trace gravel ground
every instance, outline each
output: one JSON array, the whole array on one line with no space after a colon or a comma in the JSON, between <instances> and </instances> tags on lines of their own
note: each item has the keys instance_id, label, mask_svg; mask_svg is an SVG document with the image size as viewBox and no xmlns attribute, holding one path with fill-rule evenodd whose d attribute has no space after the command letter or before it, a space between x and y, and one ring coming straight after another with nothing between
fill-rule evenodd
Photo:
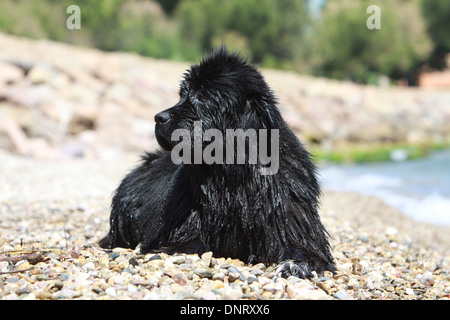
<instances>
[{"instance_id":1,"label":"gravel ground","mask_svg":"<svg viewBox=\"0 0 450 320\"><path fill-rule=\"evenodd\" d=\"M292 277L285 279L277 276L275 266L246 265L241 261L224 257L213 257L208 252L201 256L181 254L174 255L158 254L137 255L133 250L118 248L111 251L100 250L95 243L107 232L110 196L122 177L135 164L135 159L120 161L73 160L69 161L40 161L16 157L0 152L0 277L0 299L204 299L208 300L233 299L450 299L449 248L450 228L439 227L416 222L402 215L376 198L347 193L325 192L322 203L321 214L323 221L333 238L332 244L339 271L334 275L329 273L307 280Z\"/></svg>"}]
</instances>

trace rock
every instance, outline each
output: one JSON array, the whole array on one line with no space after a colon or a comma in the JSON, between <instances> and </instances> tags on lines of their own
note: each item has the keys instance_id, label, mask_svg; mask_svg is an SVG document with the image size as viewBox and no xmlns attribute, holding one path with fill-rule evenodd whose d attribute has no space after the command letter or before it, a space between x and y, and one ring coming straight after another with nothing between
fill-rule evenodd
<instances>
[{"instance_id":1,"label":"rock","mask_svg":"<svg viewBox=\"0 0 450 320\"><path fill-rule=\"evenodd\" d=\"M133 266L139 266L139 263L136 257L131 257L129 260L129 264Z\"/></svg>"},{"instance_id":2,"label":"rock","mask_svg":"<svg viewBox=\"0 0 450 320\"><path fill-rule=\"evenodd\" d=\"M213 276L213 272L209 269L197 268L199 269L194 269L193 272L203 278L212 278Z\"/></svg>"},{"instance_id":3,"label":"rock","mask_svg":"<svg viewBox=\"0 0 450 320\"><path fill-rule=\"evenodd\" d=\"M241 281L245 281L246 279L244 275L240 270L233 266L230 266L228 269L228 275L231 282L236 280L238 279Z\"/></svg>"},{"instance_id":4,"label":"rock","mask_svg":"<svg viewBox=\"0 0 450 320\"><path fill-rule=\"evenodd\" d=\"M69 279L73 278L70 274L64 273L60 275L60 281L64 282L65 281L69 280Z\"/></svg>"},{"instance_id":5,"label":"rock","mask_svg":"<svg viewBox=\"0 0 450 320\"><path fill-rule=\"evenodd\" d=\"M241 298L242 298L243 294L241 289L240 288L236 288L228 287L224 289L223 298L225 300L237 300Z\"/></svg>"},{"instance_id":6,"label":"rock","mask_svg":"<svg viewBox=\"0 0 450 320\"><path fill-rule=\"evenodd\" d=\"M261 275L265 273L260 269L256 268L256 266L254 267L250 273L256 276L261 276ZM264 266L264 268L263 271L265 268Z\"/></svg>"},{"instance_id":7,"label":"rock","mask_svg":"<svg viewBox=\"0 0 450 320\"><path fill-rule=\"evenodd\" d=\"M255 276L253 275L249 275L251 276L248 276L247 281L248 284L250 284L258 280L259 279Z\"/></svg>"},{"instance_id":8,"label":"rock","mask_svg":"<svg viewBox=\"0 0 450 320\"><path fill-rule=\"evenodd\" d=\"M204 262L207 267L209 267L211 263L212 253L211 251L207 252L206 252L202 254L201 258L203 262Z\"/></svg>"},{"instance_id":9,"label":"rock","mask_svg":"<svg viewBox=\"0 0 450 320\"><path fill-rule=\"evenodd\" d=\"M110 287L106 289L105 292L108 295L112 297L115 297L117 293L116 291L117 290L112 287Z\"/></svg>"},{"instance_id":10,"label":"rock","mask_svg":"<svg viewBox=\"0 0 450 320\"><path fill-rule=\"evenodd\" d=\"M214 280L219 280L223 281L225 278L225 274L226 273L218 272L214 274L212 278Z\"/></svg>"},{"instance_id":11,"label":"rock","mask_svg":"<svg viewBox=\"0 0 450 320\"><path fill-rule=\"evenodd\" d=\"M113 254L114 253L117 253L121 255L128 253L132 253L132 250L128 248L116 247L112 249Z\"/></svg>"},{"instance_id":12,"label":"rock","mask_svg":"<svg viewBox=\"0 0 450 320\"><path fill-rule=\"evenodd\" d=\"M347 291L343 289L341 290L340 290L334 294L334 297L340 300L346 300L351 299L351 298Z\"/></svg>"},{"instance_id":13,"label":"rock","mask_svg":"<svg viewBox=\"0 0 450 320\"><path fill-rule=\"evenodd\" d=\"M266 267L263 263L259 263L255 265L254 265L252 272L258 270L262 270L263 272L266 268Z\"/></svg>"},{"instance_id":14,"label":"rock","mask_svg":"<svg viewBox=\"0 0 450 320\"><path fill-rule=\"evenodd\" d=\"M93 262L89 262L85 264L84 263L83 268L87 271L91 271L95 270L95 264Z\"/></svg>"},{"instance_id":15,"label":"rock","mask_svg":"<svg viewBox=\"0 0 450 320\"><path fill-rule=\"evenodd\" d=\"M422 283L423 284L425 284L431 280L433 275L432 272L428 271L422 274L422 275L418 277Z\"/></svg>"},{"instance_id":16,"label":"rock","mask_svg":"<svg viewBox=\"0 0 450 320\"><path fill-rule=\"evenodd\" d=\"M22 80L24 76L24 74L23 70L16 66L7 62L1 61L0 62L0 85L5 84L10 85L18 82Z\"/></svg>"},{"instance_id":17,"label":"rock","mask_svg":"<svg viewBox=\"0 0 450 320\"><path fill-rule=\"evenodd\" d=\"M61 281L56 281L53 285L53 287L57 289L58 290L60 290L64 287L64 283Z\"/></svg>"},{"instance_id":18,"label":"rock","mask_svg":"<svg viewBox=\"0 0 450 320\"><path fill-rule=\"evenodd\" d=\"M388 236L395 236L398 232L399 231L395 228L393 227L389 227L385 230L385 234Z\"/></svg>"},{"instance_id":19,"label":"rock","mask_svg":"<svg viewBox=\"0 0 450 320\"><path fill-rule=\"evenodd\" d=\"M22 261L17 262L15 266L17 269L18 270L25 270L31 268L31 267L30 263L26 260L22 260Z\"/></svg>"},{"instance_id":20,"label":"rock","mask_svg":"<svg viewBox=\"0 0 450 320\"><path fill-rule=\"evenodd\" d=\"M387 229L386 227L385 233L386 237L391 241L396 241L397 237L398 231L396 228L392 227L388 227Z\"/></svg>"},{"instance_id":21,"label":"rock","mask_svg":"<svg viewBox=\"0 0 450 320\"><path fill-rule=\"evenodd\" d=\"M147 261L148 262L155 260L162 260L162 259L161 255L157 254L154 254L150 256Z\"/></svg>"},{"instance_id":22,"label":"rock","mask_svg":"<svg viewBox=\"0 0 450 320\"><path fill-rule=\"evenodd\" d=\"M172 259L172 263L175 264L183 264L186 260L185 256L181 255L177 256L174 256Z\"/></svg>"},{"instance_id":23,"label":"rock","mask_svg":"<svg viewBox=\"0 0 450 320\"><path fill-rule=\"evenodd\" d=\"M217 300L216 294L215 293L211 291L206 291L208 292L204 292L201 297L202 300Z\"/></svg>"},{"instance_id":24,"label":"rock","mask_svg":"<svg viewBox=\"0 0 450 320\"><path fill-rule=\"evenodd\" d=\"M0 261L0 272L4 272L8 271L9 262L4 260L2 261Z\"/></svg>"},{"instance_id":25,"label":"rock","mask_svg":"<svg viewBox=\"0 0 450 320\"><path fill-rule=\"evenodd\" d=\"M76 135L87 130L91 130L95 128L97 119L98 118L99 110L96 106L88 105L77 105L72 108L73 111L70 117L70 121L68 122L68 126L67 130L69 134Z\"/></svg>"},{"instance_id":26,"label":"rock","mask_svg":"<svg viewBox=\"0 0 450 320\"><path fill-rule=\"evenodd\" d=\"M186 285L188 281L185 275L184 274L179 272L180 273L176 273L172 278L176 283L182 286L184 286Z\"/></svg>"},{"instance_id":27,"label":"rock","mask_svg":"<svg viewBox=\"0 0 450 320\"><path fill-rule=\"evenodd\" d=\"M23 131L18 125L17 122L7 117L3 117L0 112L0 148L14 152L21 155L31 155L31 149L28 138Z\"/></svg>"},{"instance_id":28,"label":"rock","mask_svg":"<svg viewBox=\"0 0 450 320\"><path fill-rule=\"evenodd\" d=\"M65 74L61 72L56 70L49 64L39 63L31 68L26 77L31 80L32 83L37 84L48 84L55 88L60 89L68 85L71 79Z\"/></svg>"},{"instance_id":29,"label":"rock","mask_svg":"<svg viewBox=\"0 0 450 320\"><path fill-rule=\"evenodd\" d=\"M413 295L415 295L414 291L410 288L406 288L405 291L407 295L415 296Z\"/></svg>"},{"instance_id":30,"label":"rock","mask_svg":"<svg viewBox=\"0 0 450 320\"><path fill-rule=\"evenodd\" d=\"M17 295L28 294L32 292L32 290L30 288L26 287L22 288L21 288L16 291L16 293Z\"/></svg>"}]
</instances>

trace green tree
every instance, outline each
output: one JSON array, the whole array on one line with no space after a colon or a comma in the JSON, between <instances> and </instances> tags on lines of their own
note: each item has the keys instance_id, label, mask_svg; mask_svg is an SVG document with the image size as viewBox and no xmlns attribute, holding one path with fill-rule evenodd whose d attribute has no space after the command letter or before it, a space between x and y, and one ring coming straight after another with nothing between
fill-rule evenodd
<instances>
[{"instance_id":1,"label":"green tree","mask_svg":"<svg viewBox=\"0 0 450 320\"><path fill-rule=\"evenodd\" d=\"M450 51L450 38L449 34L450 26L450 1L446 0L421 0L422 11L427 25L427 29L433 40L435 46L430 58L430 64L432 68L442 69L446 67L450 67L446 65L445 58Z\"/></svg>"},{"instance_id":2,"label":"green tree","mask_svg":"<svg viewBox=\"0 0 450 320\"><path fill-rule=\"evenodd\" d=\"M156 0L157 4L158 2L167 14L172 14L181 0Z\"/></svg>"},{"instance_id":3,"label":"green tree","mask_svg":"<svg viewBox=\"0 0 450 320\"><path fill-rule=\"evenodd\" d=\"M221 40L236 40L237 48L248 48L248 54L257 62L272 66L282 66L284 62L289 61L298 56L303 34L308 21L307 6L308 0L293 1L283 0L184 0L178 6L175 16L180 24L180 32L188 52L196 56L203 51ZM232 48L235 43L225 43Z\"/></svg>"},{"instance_id":4,"label":"green tree","mask_svg":"<svg viewBox=\"0 0 450 320\"><path fill-rule=\"evenodd\" d=\"M310 44L313 48L309 57L313 65L313 72L317 75L328 76L339 79L350 79L357 82L365 83L370 82L380 74L384 74L394 78L404 77L427 57L431 49L431 42L425 30L425 26L418 6L416 2L405 0L398 0L394 2L384 2L378 4L381 10L381 29L370 29L366 27L366 22L370 15L365 12L374 1L336 0L327 2L320 19L317 23Z\"/></svg>"},{"instance_id":5,"label":"green tree","mask_svg":"<svg viewBox=\"0 0 450 320\"><path fill-rule=\"evenodd\" d=\"M7 0L0 1L0 29L8 33L20 35L32 38L40 38L63 39L65 32L64 28L55 28L55 24L59 23L64 26L66 19L64 7L59 3L51 3L47 1Z\"/></svg>"}]
</instances>

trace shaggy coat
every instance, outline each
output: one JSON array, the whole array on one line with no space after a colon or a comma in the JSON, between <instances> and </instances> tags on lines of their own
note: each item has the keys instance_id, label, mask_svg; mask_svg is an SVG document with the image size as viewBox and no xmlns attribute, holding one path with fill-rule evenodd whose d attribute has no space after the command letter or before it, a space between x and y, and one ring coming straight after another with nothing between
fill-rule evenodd
<instances>
[{"instance_id":1,"label":"shaggy coat","mask_svg":"<svg viewBox=\"0 0 450 320\"><path fill-rule=\"evenodd\" d=\"M142 163L124 178L113 197L109 233L99 243L104 248L121 247L134 248L139 245L141 252L174 252L197 253L212 251L214 256L236 258L248 263L279 264L279 270L283 276L295 275L308 278L313 270L320 274L325 270L336 271L330 249L327 233L320 220L317 210L321 191L314 166L308 153L280 115L275 97L258 70L244 59L222 47L213 52L185 73L180 88L180 100L176 105L156 115L156 137L163 150L145 154L142 158ZM187 129L192 132L194 121L201 121L203 130L214 128L224 133L226 129L278 129L279 133L279 168L277 173L270 175L261 175L262 164L226 164L174 164L171 158L171 151L178 141L171 141L171 134L176 129Z\"/></svg>"}]
</instances>

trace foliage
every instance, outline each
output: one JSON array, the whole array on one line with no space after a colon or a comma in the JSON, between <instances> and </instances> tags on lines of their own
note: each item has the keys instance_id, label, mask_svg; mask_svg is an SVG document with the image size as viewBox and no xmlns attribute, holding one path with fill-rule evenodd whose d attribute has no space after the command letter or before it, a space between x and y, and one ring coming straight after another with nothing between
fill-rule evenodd
<instances>
[{"instance_id":1,"label":"foliage","mask_svg":"<svg viewBox=\"0 0 450 320\"><path fill-rule=\"evenodd\" d=\"M55 38L61 38L63 30L54 28L54 25L58 23L65 24L65 11L62 6L54 6L48 1L34 1L19 0L15 1L0 1L0 29L9 33L21 35L34 38L46 37ZM53 18L48 19L49 15Z\"/></svg>"},{"instance_id":2,"label":"foliage","mask_svg":"<svg viewBox=\"0 0 450 320\"><path fill-rule=\"evenodd\" d=\"M239 51L264 67L292 69L299 72L367 83L376 83L380 74L394 78L405 77L429 59L431 54L431 66L442 66L443 57L450 51L450 38L447 34L450 27L450 2L446 0L400 0L379 2L382 28L378 30L367 30L366 21L369 16L365 9L375 1L361 0L340 0L326 1L318 18L310 11L310 5L318 0L106 0L95 1L89 0L1 0L0 5L0 29L9 33L35 38L45 38L108 50L133 51L145 56L194 61L211 47L225 43L232 49ZM65 8L74 3L81 8L82 30L69 30L64 26L68 15Z\"/></svg>"},{"instance_id":3,"label":"foliage","mask_svg":"<svg viewBox=\"0 0 450 320\"><path fill-rule=\"evenodd\" d=\"M450 38L449 34L450 26L450 1L446 0L421 0L421 4L425 21L427 25L429 33L434 41L435 45L430 61L431 66L435 68L442 69L446 66L445 57L450 51Z\"/></svg>"},{"instance_id":4,"label":"foliage","mask_svg":"<svg viewBox=\"0 0 450 320\"><path fill-rule=\"evenodd\" d=\"M276 67L296 57L303 32L308 20L306 5L307 1L247 0L185 0L180 3L175 15L181 26L180 31L185 45L190 53L197 56L205 49L218 44L219 40L235 39L238 44L236 49L246 48L250 51L244 53L250 55L255 62Z\"/></svg>"},{"instance_id":5,"label":"foliage","mask_svg":"<svg viewBox=\"0 0 450 320\"><path fill-rule=\"evenodd\" d=\"M431 43L425 31L425 27L417 6L414 2L403 0L381 4L381 29L369 29L366 25L366 21L370 15L366 13L366 9L374 1L336 0L327 3L321 18L317 23L314 36L317 41L310 41L313 48L313 72L318 75L328 76L339 79L348 79L358 82L368 82L375 75L384 74L396 78L404 76L426 58L431 49Z\"/></svg>"},{"instance_id":6,"label":"foliage","mask_svg":"<svg viewBox=\"0 0 450 320\"><path fill-rule=\"evenodd\" d=\"M181 0L156 0L157 3L159 3L166 13L169 14L173 13L180 1Z\"/></svg>"}]
</instances>

